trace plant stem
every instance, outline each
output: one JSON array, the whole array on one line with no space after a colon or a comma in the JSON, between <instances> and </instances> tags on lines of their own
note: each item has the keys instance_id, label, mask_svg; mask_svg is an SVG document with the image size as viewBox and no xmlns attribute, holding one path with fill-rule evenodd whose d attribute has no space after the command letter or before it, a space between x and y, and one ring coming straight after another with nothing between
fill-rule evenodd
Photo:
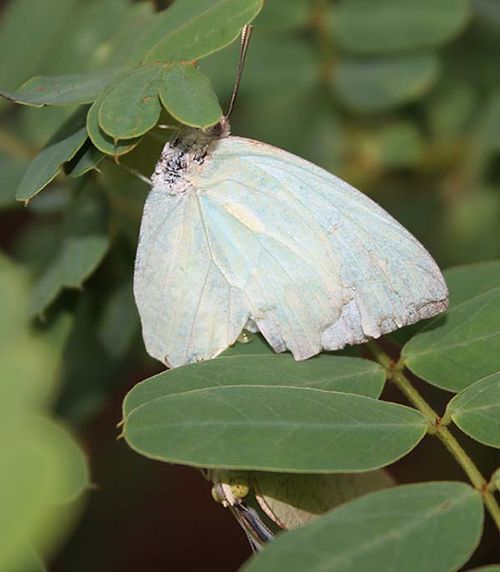
<instances>
[{"instance_id":1,"label":"plant stem","mask_svg":"<svg viewBox=\"0 0 500 572\"><path fill-rule=\"evenodd\" d=\"M438 437L467 475L475 489L481 493L483 501L498 529L500 530L500 508L493 494L488 487L488 483L472 460L447 427L442 424L442 420L403 373L403 363L395 362L374 342L369 342L368 347L376 359L386 370L388 378L394 383L412 404L421 412L428 422L429 426L428 432Z\"/></svg>"}]
</instances>

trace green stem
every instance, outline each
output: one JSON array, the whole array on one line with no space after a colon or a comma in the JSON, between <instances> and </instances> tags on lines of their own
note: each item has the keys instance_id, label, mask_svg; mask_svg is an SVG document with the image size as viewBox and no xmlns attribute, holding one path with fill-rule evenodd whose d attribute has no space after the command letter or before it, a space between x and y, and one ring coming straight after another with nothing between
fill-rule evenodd
<instances>
[{"instance_id":1,"label":"green stem","mask_svg":"<svg viewBox=\"0 0 500 572\"><path fill-rule=\"evenodd\" d=\"M473 485L481 494L485 505L499 530L500 530L500 508L493 494L489 489L488 483L472 460L446 426L443 425L441 419L404 374L402 362L394 362L375 342L371 342L367 345L376 359L386 370L388 376L406 397L424 416L428 422L429 426L428 432L438 437L465 472Z\"/></svg>"}]
</instances>

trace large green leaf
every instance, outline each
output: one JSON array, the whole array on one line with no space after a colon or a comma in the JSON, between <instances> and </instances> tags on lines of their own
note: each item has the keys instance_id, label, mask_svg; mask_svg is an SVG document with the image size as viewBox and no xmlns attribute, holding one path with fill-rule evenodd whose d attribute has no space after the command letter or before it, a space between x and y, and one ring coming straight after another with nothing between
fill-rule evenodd
<instances>
[{"instance_id":1,"label":"large green leaf","mask_svg":"<svg viewBox=\"0 0 500 572\"><path fill-rule=\"evenodd\" d=\"M343 0L333 15L333 23L336 40L341 47L354 52L372 54L437 47L449 41L463 29L470 15L470 5L468 0L421 0L417 2L410 0Z\"/></svg>"},{"instance_id":2,"label":"large green leaf","mask_svg":"<svg viewBox=\"0 0 500 572\"><path fill-rule=\"evenodd\" d=\"M239 385L180 391L145 401L130 412L125 419L124 435L129 445L139 453L155 459L195 466L294 472L336 472L365 471L384 466L396 460L414 448L426 432L426 423L422 415L412 409L362 396L300 387L252 385Z\"/></svg>"},{"instance_id":3,"label":"large green leaf","mask_svg":"<svg viewBox=\"0 0 500 572\"><path fill-rule=\"evenodd\" d=\"M79 110L73 114L53 136L42 151L35 156L25 172L16 190L16 199L27 202L50 183L60 172L62 166L73 158L84 144L87 138L87 132L85 128L85 110Z\"/></svg>"},{"instance_id":4,"label":"large green leaf","mask_svg":"<svg viewBox=\"0 0 500 572\"><path fill-rule=\"evenodd\" d=\"M124 71L119 69L111 70L98 70L75 75L51 76L38 76L31 79L16 91L0 90L0 95L15 102L36 107L47 105L73 105L93 102L102 90L105 87Z\"/></svg>"},{"instance_id":5,"label":"large green leaf","mask_svg":"<svg viewBox=\"0 0 500 572\"><path fill-rule=\"evenodd\" d=\"M162 104L172 117L182 123L193 127L206 128L219 122L223 114L216 95L213 90L207 77L197 70L195 66L189 63L174 63L166 69L160 88L159 94Z\"/></svg>"},{"instance_id":6,"label":"large green leaf","mask_svg":"<svg viewBox=\"0 0 500 572\"><path fill-rule=\"evenodd\" d=\"M358 111L365 112L377 112L392 108L418 99L427 93L437 79L439 72L439 62L434 54L421 54L375 59L354 59L342 58L335 73L333 83L335 89L342 101L347 105Z\"/></svg>"},{"instance_id":7,"label":"large green leaf","mask_svg":"<svg viewBox=\"0 0 500 572\"><path fill-rule=\"evenodd\" d=\"M43 311L55 298L63 288L81 288L84 281L97 267L106 253L109 243L107 206L103 194L90 183L75 193L67 210L59 232L54 233L53 242L48 245L48 252L46 258L39 261L39 266L32 293L32 313L37 314Z\"/></svg>"},{"instance_id":8,"label":"large green leaf","mask_svg":"<svg viewBox=\"0 0 500 572\"><path fill-rule=\"evenodd\" d=\"M414 373L436 386L456 392L460 391L483 377L496 372L500 369L500 290L498 278L500 271L500 264L494 262L454 269L445 274L450 288L452 305L445 315L437 318L426 326L404 346L402 353L407 367Z\"/></svg>"},{"instance_id":9,"label":"large green leaf","mask_svg":"<svg viewBox=\"0 0 500 572\"><path fill-rule=\"evenodd\" d=\"M176 3L157 19L143 36L143 42L138 48L138 53L146 54L145 61L150 62L188 61L198 59L225 47L237 38L243 26L252 21L262 8L263 0L184 0Z\"/></svg>"},{"instance_id":10,"label":"large green leaf","mask_svg":"<svg viewBox=\"0 0 500 572\"><path fill-rule=\"evenodd\" d=\"M481 294L491 291L499 287L500 283L500 261L496 260L482 262L453 267L445 270L444 276L449 289L450 297L450 309L462 303L470 300Z\"/></svg>"},{"instance_id":11,"label":"large green leaf","mask_svg":"<svg viewBox=\"0 0 500 572\"><path fill-rule=\"evenodd\" d=\"M476 382L465 389L453 398L447 406L447 413L460 429L476 440L487 445L500 448L500 373L495 373Z\"/></svg>"},{"instance_id":12,"label":"large green leaf","mask_svg":"<svg viewBox=\"0 0 500 572\"><path fill-rule=\"evenodd\" d=\"M430 483L400 486L370 494L341 506L307 526L281 535L244 567L247 572L263 572L281 570L292 572L336 570L334 572L372 572L377 569L392 572L447 572L458 569L470 556L478 544L482 530L483 508L480 493L467 485L456 482Z\"/></svg>"},{"instance_id":13,"label":"large green leaf","mask_svg":"<svg viewBox=\"0 0 500 572\"><path fill-rule=\"evenodd\" d=\"M99 125L108 135L115 139L131 139L143 135L157 123L161 109L158 93L164 69L160 64L155 64L139 67L124 77L119 79L112 84L100 103L98 114Z\"/></svg>"},{"instance_id":14,"label":"large green leaf","mask_svg":"<svg viewBox=\"0 0 500 572\"><path fill-rule=\"evenodd\" d=\"M191 390L230 385L261 385L312 388L350 393L377 398L380 394L384 385L385 375L383 369L372 361L324 354L302 362L296 362L291 355L276 354L258 338L247 344L238 344L216 359L189 365L167 371L150 378L135 386L129 393L124 402L124 418L136 408L155 399Z\"/></svg>"}]
</instances>

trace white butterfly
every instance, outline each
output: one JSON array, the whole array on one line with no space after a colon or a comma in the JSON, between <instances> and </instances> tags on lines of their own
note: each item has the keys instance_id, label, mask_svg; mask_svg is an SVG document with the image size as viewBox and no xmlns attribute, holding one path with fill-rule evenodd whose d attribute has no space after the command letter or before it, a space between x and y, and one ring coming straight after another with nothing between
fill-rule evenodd
<instances>
[{"instance_id":1,"label":"white butterfly","mask_svg":"<svg viewBox=\"0 0 500 572\"><path fill-rule=\"evenodd\" d=\"M229 135L226 119L209 134L189 128L166 145L152 177L153 187L147 199L142 222L135 269L134 292L141 319L147 352L170 367L212 358L234 343L243 328L258 329L278 353L289 349L297 360L304 360L324 350L337 350L348 344L357 344L446 310L448 301L447 287L436 263L420 243L376 203L337 177L307 161L275 147L259 142Z\"/></svg>"}]
</instances>

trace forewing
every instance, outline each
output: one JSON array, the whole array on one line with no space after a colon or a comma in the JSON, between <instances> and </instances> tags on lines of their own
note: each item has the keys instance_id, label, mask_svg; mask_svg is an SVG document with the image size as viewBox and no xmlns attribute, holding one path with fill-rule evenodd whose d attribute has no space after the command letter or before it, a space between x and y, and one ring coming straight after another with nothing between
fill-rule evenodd
<instances>
[{"instance_id":1,"label":"forewing","mask_svg":"<svg viewBox=\"0 0 500 572\"><path fill-rule=\"evenodd\" d=\"M298 157L263 143L231 136L220 141L211 161L206 175L209 180L222 164L233 164L232 184L243 186L250 180L252 189L250 196L262 196L260 208L273 209L272 198L276 196L284 206L302 214L303 220L313 220L327 239L340 269L338 289L341 309L322 333L322 346L333 351L347 344L358 343L446 310L448 293L442 274L431 256L415 238L384 210L370 199L343 181L324 170ZM298 237L302 232L288 216L285 209L275 211L274 223L288 225L288 234ZM309 241L308 254L303 258L317 264L316 248ZM247 205L248 195L239 200ZM305 281L302 286L311 289ZM320 260L327 261L322 253ZM316 232L310 222L311 232ZM233 198L232 189L228 195Z\"/></svg>"}]
</instances>

